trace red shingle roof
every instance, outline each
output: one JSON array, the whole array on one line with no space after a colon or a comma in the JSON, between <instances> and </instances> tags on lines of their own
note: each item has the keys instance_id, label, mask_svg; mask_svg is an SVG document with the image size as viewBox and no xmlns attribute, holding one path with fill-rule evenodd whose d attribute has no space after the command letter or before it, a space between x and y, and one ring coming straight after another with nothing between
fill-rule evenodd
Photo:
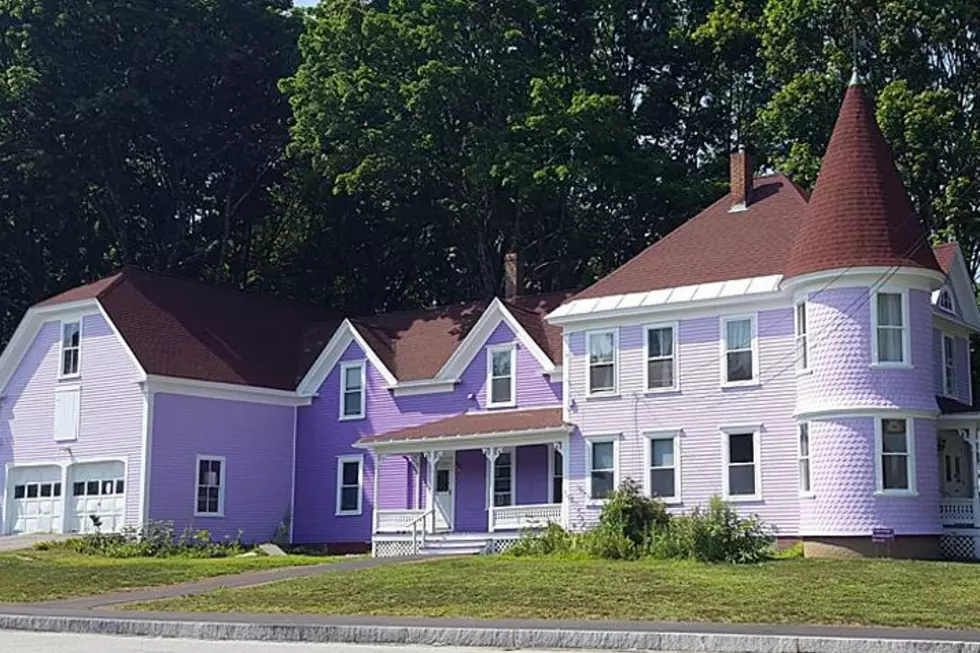
<instances>
[{"instance_id":1,"label":"red shingle roof","mask_svg":"<svg viewBox=\"0 0 980 653\"><path fill-rule=\"evenodd\" d=\"M782 273L788 258L806 200L805 193L784 175L755 177L751 202L744 211L731 211L731 194L725 196L611 273L574 297L580 299L647 291L680 286L777 274Z\"/></svg>"},{"instance_id":2,"label":"red shingle roof","mask_svg":"<svg viewBox=\"0 0 980 653\"><path fill-rule=\"evenodd\" d=\"M787 277L832 269L856 266L908 266L940 270L929 244L926 231L917 216L896 168L891 152L876 122L872 101L859 84L848 88L824 158L814 191L806 207L790 260L784 272Z\"/></svg>"},{"instance_id":3,"label":"red shingle roof","mask_svg":"<svg viewBox=\"0 0 980 653\"><path fill-rule=\"evenodd\" d=\"M375 444L383 442L393 442L470 436L493 433L514 432L559 428L564 425L561 408L550 408L546 409L530 409L524 410L461 414L420 426L407 428L380 435L362 438L358 444Z\"/></svg>"},{"instance_id":4,"label":"red shingle roof","mask_svg":"<svg viewBox=\"0 0 980 653\"><path fill-rule=\"evenodd\" d=\"M310 304L241 292L132 268L126 268L107 278L61 293L38 305L49 305L84 299L98 299L148 374L289 390L295 388L343 320L337 313ZM398 379L407 380L433 378L490 304L483 301L425 310L390 313L353 319L352 323ZM561 330L542 319L568 296L568 292L517 298L506 306L556 365L561 363Z\"/></svg>"},{"instance_id":5,"label":"red shingle roof","mask_svg":"<svg viewBox=\"0 0 980 653\"><path fill-rule=\"evenodd\" d=\"M959 245L955 242L948 242L937 245L933 248L933 252L940 267L945 274L949 275L955 259L955 255Z\"/></svg>"}]
</instances>

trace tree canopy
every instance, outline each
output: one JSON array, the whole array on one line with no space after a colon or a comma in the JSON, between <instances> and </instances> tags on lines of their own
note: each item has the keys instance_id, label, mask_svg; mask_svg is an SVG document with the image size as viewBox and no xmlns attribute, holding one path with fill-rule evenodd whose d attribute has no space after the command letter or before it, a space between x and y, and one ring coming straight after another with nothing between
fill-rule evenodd
<instances>
[{"instance_id":1,"label":"tree canopy","mask_svg":"<svg viewBox=\"0 0 980 653\"><path fill-rule=\"evenodd\" d=\"M529 292L581 286L612 269L716 199L726 189L728 152L741 142L755 154L761 168L785 171L803 186L812 186L855 56L877 102L878 117L921 216L937 238L959 240L975 275L980 265L980 108L980 5L970 0L324 0L310 9L293 9L288 0L0 0L0 341L7 339L26 308L43 297L129 264L328 304L356 314L487 296L499 292L503 254L513 248L522 253Z\"/></svg>"}]
</instances>

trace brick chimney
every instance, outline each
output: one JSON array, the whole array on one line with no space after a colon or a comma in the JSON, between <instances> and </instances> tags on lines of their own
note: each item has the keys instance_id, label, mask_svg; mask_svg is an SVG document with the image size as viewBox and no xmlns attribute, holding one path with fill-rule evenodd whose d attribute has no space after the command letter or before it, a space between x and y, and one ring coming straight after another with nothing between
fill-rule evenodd
<instances>
[{"instance_id":1,"label":"brick chimney","mask_svg":"<svg viewBox=\"0 0 980 653\"><path fill-rule=\"evenodd\" d=\"M750 156L746 153L744 145L740 145L737 152L732 153L730 159L730 188L732 200L730 211L744 211L750 203L753 184L753 168Z\"/></svg>"},{"instance_id":2,"label":"brick chimney","mask_svg":"<svg viewBox=\"0 0 980 653\"><path fill-rule=\"evenodd\" d=\"M522 267L520 263L519 256L516 251L510 251L505 255L503 268L504 278L504 299L508 301L512 300L519 295L523 283L522 276Z\"/></svg>"}]
</instances>

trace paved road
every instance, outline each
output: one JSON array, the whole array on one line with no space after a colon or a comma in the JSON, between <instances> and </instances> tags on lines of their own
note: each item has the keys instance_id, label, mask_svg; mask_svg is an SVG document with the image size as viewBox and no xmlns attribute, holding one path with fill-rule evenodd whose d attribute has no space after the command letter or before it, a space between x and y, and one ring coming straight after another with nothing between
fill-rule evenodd
<instances>
[{"instance_id":1,"label":"paved road","mask_svg":"<svg viewBox=\"0 0 980 653\"><path fill-rule=\"evenodd\" d=\"M0 630L0 651L15 653L88 653L94 651L101 653L327 653L469 653L486 649L473 649L446 647L405 646L373 646L338 644L318 644L272 643L230 641L213 641L124 637L7 631Z\"/></svg>"}]
</instances>

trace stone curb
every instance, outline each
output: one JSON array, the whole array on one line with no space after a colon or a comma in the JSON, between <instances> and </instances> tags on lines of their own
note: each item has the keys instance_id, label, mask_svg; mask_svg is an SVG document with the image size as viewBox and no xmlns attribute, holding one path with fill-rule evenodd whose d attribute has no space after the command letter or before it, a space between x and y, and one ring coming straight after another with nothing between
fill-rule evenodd
<instances>
[{"instance_id":1,"label":"stone curb","mask_svg":"<svg viewBox=\"0 0 980 653\"><path fill-rule=\"evenodd\" d=\"M909 639L888 639L812 636L585 630L559 629L352 625L324 624L263 624L234 622L179 621L98 617L73 617L42 615L0 615L0 629L68 633L218 640L234 640L363 644L440 645L463 647L489 647L501 649L567 649L668 651L679 653L980 653L980 642Z\"/></svg>"}]
</instances>

